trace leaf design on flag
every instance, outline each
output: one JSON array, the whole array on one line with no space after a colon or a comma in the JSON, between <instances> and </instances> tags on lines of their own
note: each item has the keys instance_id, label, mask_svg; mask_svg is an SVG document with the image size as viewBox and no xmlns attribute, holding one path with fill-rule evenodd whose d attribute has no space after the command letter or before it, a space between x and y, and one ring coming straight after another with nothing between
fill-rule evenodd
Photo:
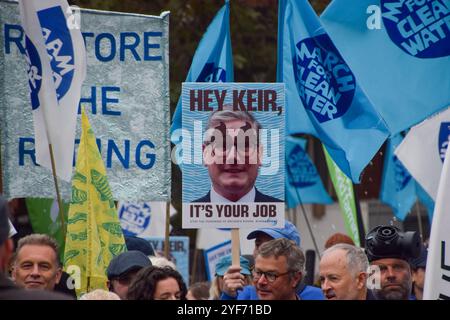
<instances>
[{"instance_id":1,"label":"leaf design on flag","mask_svg":"<svg viewBox=\"0 0 450 320\"><path fill-rule=\"evenodd\" d=\"M68 219L68 224L73 224L79 221L87 221L87 213L81 212L77 212L73 217Z\"/></svg>"},{"instance_id":2,"label":"leaf design on flag","mask_svg":"<svg viewBox=\"0 0 450 320\"><path fill-rule=\"evenodd\" d=\"M115 256L121 253L126 251L126 245L124 244L113 244L109 245L109 248L108 248L112 255Z\"/></svg>"},{"instance_id":3,"label":"leaf design on flag","mask_svg":"<svg viewBox=\"0 0 450 320\"><path fill-rule=\"evenodd\" d=\"M71 240L73 241L80 240L78 241L83 241L87 239L87 231L83 231L83 232L72 234L70 234Z\"/></svg>"},{"instance_id":4,"label":"leaf design on flag","mask_svg":"<svg viewBox=\"0 0 450 320\"><path fill-rule=\"evenodd\" d=\"M71 251L67 251L64 256L64 265L67 265L67 262L71 259L77 256L78 254L79 256L80 251L78 250L69 250Z\"/></svg>"},{"instance_id":5,"label":"leaf design on flag","mask_svg":"<svg viewBox=\"0 0 450 320\"><path fill-rule=\"evenodd\" d=\"M103 223L102 226L105 230L112 234L116 236L122 236L122 231L121 227L119 223Z\"/></svg>"},{"instance_id":6,"label":"leaf design on flag","mask_svg":"<svg viewBox=\"0 0 450 320\"><path fill-rule=\"evenodd\" d=\"M75 180L77 180L83 183L86 183L87 181L86 176L85 176L79 172L77 171L76 171L72 179Z\"/></svg>"},{"instance_id":7,"label":"leaf design on flag","mask_svg":"<svg viewBox=\"0 0 450 320\"><path fill-rule=\"evenodd\" d=\"M72 199L71 203L74 204L78 204L82 205L87 199L87 192L84 191L76 188L75 186L72 186Z\"/></svg>"},{"instance_id":8,"label":"leaf design on flag","mask_svg":"<svg viewBox=\"0 0 450 320\"><path fill-rule=\"evenodd\" d=\"M113 196L108 184L107 177L94 169L92 169L91 172L91 183L95 186L96 190L100 193L100 199L103 201L109 201L110 205L110 208L114 208L114 205Z\"/></svg>"}]
</instances>

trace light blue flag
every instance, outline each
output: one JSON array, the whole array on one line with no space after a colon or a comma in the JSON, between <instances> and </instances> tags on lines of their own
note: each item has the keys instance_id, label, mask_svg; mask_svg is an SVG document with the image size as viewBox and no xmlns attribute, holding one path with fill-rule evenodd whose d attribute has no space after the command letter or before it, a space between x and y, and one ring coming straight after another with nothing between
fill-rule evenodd
<instances>
[{"instance_id":1,"label":"light blue flag","mask_svg":"<svg viewBox=\"0 0 450 320\"><path fill-rule=\"evenodd\" d=\"M432 221L435 203L425 190L421 187L419 183L416 183L416 190L417 196L419 200L425 207L427 210L430 226Z\"/></svg>"},{"instance_id":2,"label":"light blue flag","mask_svg":"<svg viewBox=\"0 0 450 320\"><path fill-rule=\"evenodd\" d=\"M417 199L426 207L428 214L429 220L431 223L434 207L434 202L431 198L410 174L395 155L394 151L404 138L400 133L389 139L386 149L380 196L381 201L391 206L395 216L400 220L403 221L411 210Z\"/></svg>"},{"instance_id":3,"label":"light blue flag","mask_svg":"<svg viewBox=\"0 0 450 320\"><path fill-rule=\"evenodd\" d=\"M335 44L358 79L370 100L386 122L391 133L399 133L449 105L450 99L450 6L449 0L418 1L388 0L333 0L321 17L321 21Z\"/></svg>"},{"instance_id":4,"label":"light blue flag","mask_svg":"<svg viewBox=\"0 0 450 320\"><path fill-rule=\"evenodd\" d=\"M226 0L224 5L219 11L209 26L206 32L203 36L196 51L189 71L185 82L232 82L234 78L233 71L232 48L231 43L229 17L230 11L229 0ZM182 127L182 118L181 97L178 101L176 109L172 120L171 133ZM180 141L174 141L175 144Z\"/></svg>"},{"instance_id":5,"label":"light blue flag","mask_svg":"<svg viewBox=\"0 0 450 320\"><path fill-rule=\"evenodd\" d=\"M361 172L371 160L388 136L388 131L385 123L373 107L358 84L354 75L343 59L322 27L317 16L307 0L285 0L285 6L280 8L280 17L284 17L282 41L282 51L282 62L277 65L283 70L278 72L286 86L287 120L287 134L302 133L312 134L320 139L333 159L342 171L355 182L359 182Z\"/></svg>"},{"instance_id":6,"label":"light blue flag","mask_svg":"<svg viewBox=\"0 0 450 320\"><path fill-rule=\"evenodd\" d=\"M301 203L310 203L331 204L333 201L325 190L320 177L314 165L305 151L306 141L305 139L292 137L287 137L286 142L286 171L287 176L285 180L286 186L286 200L288 208L293 208L297 206Z\"/></svg>"},{"instance_id":7,"label":"light blue flag","mask_svg":"<svg viewBox=\"0 0 450 320\"><path fill-rule=\"evenodd\" d=\"M399 134L389 139L387 145L384 160L384 167L383 171L380 198L381 201L391 206L395 216L400 220L403 221L410 211L416 200L416 182L407 170L395 155L394 151L404 138Z\"/></svg>"}]
</instances>

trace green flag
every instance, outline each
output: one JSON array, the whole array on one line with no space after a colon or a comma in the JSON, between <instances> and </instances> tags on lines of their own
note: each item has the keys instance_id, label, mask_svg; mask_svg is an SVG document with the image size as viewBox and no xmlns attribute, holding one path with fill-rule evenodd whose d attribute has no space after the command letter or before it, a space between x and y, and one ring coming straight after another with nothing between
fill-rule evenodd
<instances>
[{"instance_id":1,"label":"green flag","mask_svg":"<svg viewBox=\"0 0 450 320\"><path fill-rule=\"evenodd\" d=\"M57 200L52 199L34 198L26 198L26 203L31 224L34 232L37 233L46 234L56 239L59 246L59 253L61 257L63 256L65 239L64 238L60 220ZM63 210L65 218L66 222L69 204L63 203Z\"/></svg>"},{"instance_id":2,"label":"green flag","mask_svg":"<svg viewBox=\"0 0 450 320\"><path fill-rule=\"evenodd\" d=\"M357 246L360 246L360 240L359 236L356 209L355 199L352 180L347 177L339 168L329 155L325 147L323 147L330 176L336 192L341 210L344 220L346 230L349 235Z\"/></svg>"}]
</instances>

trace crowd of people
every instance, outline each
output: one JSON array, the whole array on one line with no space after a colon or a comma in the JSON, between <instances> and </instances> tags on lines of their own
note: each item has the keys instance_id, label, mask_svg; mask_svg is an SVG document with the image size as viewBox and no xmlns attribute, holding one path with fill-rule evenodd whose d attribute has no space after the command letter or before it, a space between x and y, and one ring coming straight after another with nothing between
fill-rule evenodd
<instances>
[{"instance_id":1,"label":"crowd of people","mask_svg":"<svg viewBox=\"0 0 450 320\"><path fill-rule=\"evenodd\" d=\"M366 250L356 246L346 236L332 236L321 256L319 267L319 286L304 285L305 256L300 247L300 235L292 223L286 220L284 228L262 228L250 233L246 238L256 239L252 262L241 255L239 265L232 265L231 256L224 256L217 263L213 281L195 283L188 287L173 263L161 257L155 258L151 246L145 240L136 238L127 241L128 250L112 259L106 271L108 291L97 289L79 296L80 300L274 300L413 300L422 299L427 250L421 243L417 233L406 234L392 226L378 226L366 235ZM74 292L62 292L60 284L64 275L56 241L47 235L32 234L20 239L16 251L9 236L8 205L4 198L0 198L0 299L33 299L68 300L77 298Z\"/></svg>"}]
</instances>

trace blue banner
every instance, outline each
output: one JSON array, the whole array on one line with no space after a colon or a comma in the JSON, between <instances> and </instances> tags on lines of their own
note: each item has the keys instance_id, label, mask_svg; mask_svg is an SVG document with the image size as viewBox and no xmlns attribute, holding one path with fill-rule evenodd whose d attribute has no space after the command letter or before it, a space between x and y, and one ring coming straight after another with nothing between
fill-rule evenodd
<instances>
[{"instance_id":1,"label":"blue banner","mask_svg":"<svg viewBox=\"0 0 450 320\"><path fill-rule=\"evenodd\" d=\"M277 66L283 70L278 72L286 86L287 108L287 134L304 133L313 135L320 139L335 162L343 172L355 182L359 182L361 172L371 160L389 135L385 122L376 111L358 84L354 75L321 25L317 16L307 0L296 1L285 0L285 7L280 7L280 17L284 17L282 36L278 45L282 47L280 59L284 59Z\"/></svg>"},{"instance_id":2,"label":"blue banner","mask_svg":"<svg viewBox=\"0 0 450 320\"><path fill-rule=\"evenodd\" d=\"M291 137L287 137L286 142L286 177L285 181L286 189L286 200L288 208L293 208L302 203L310 203L331 204L333 201L325 190L320 177L314 165L305 151L306 143L306 139Z\"/></svg>"},{"instance_id":3,"label":"blue banner","mask_svg":"<svg viewBox=\"0 0 450 320\"><path fill-rule=\"evenodd\" d=\"M351 68L368 97L386 122L391 133L399 133L449 105L450 101L450 30L449 26L450 10L448 0L420 1L376 0L333 0L321 17L321 21L338 49Z\"/></svg>"},{"instance_id":4,"label":"blue banner","mask_svg":"<svg viewBox=\"0 0 450 320\"><path fill-rule=\"evenodd\" d=\"M185 82L232 82L234 78L233 71L232 48L231 43L229 17L230 11L229 0L226 0L225 4L216 15L200 42L195 54ZM171 133L182 127L181 95L172 119ZM177 144L181 141L172 141Z\"/></svg>"}]
</instances>

